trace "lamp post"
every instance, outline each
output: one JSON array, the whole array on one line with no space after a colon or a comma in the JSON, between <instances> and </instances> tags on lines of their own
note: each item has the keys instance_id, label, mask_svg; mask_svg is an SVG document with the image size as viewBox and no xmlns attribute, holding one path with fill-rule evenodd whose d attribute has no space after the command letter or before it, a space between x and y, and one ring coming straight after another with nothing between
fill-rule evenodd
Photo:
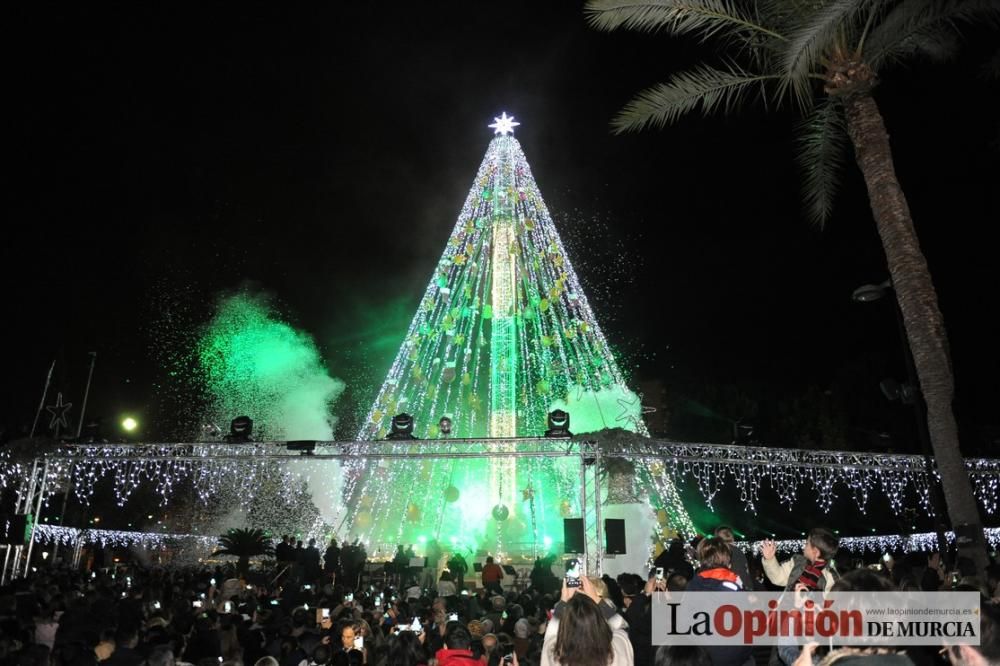
<instances>
[{"instance_id":1,"label":"lamp post","mask_svg":"<svg viewBox=\"0 0 1000 666\"><path fill-rule=\"evenodd\" d=\"M893 307L907 375L907 384L912 388L909 396L905 390L900 392L901 401L912 405L917 427L917 434L923 455L929 481L934 478L933 456L927 421L926 405L920 389L914 361L907 339L902 313L897 301L893 297ZM939 484L932 483L929 490L935 513L934 521L939 551L943 560L948 561L948 548L945 532L946 509ZM859 303L871 303L882 299L894 290L890 279L878 284L868 284L858 287L852 294L852 300Z\"/></svg>"}]
</instances>

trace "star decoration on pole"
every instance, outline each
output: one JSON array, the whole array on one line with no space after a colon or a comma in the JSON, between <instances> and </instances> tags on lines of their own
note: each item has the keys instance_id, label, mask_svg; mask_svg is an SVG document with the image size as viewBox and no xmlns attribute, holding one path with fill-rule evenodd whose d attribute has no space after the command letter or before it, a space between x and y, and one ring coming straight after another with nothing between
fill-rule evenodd
<instances>
[{"instance_id":1,"label":"star decoration on pole","mask_svg":"<svg viewBox=\"0 0 1000 666\"><path fill-rule=\"evenodd\" d=\"M629 422L634 425L638 425L638 419L632 414L634 407L638 402L641 408L640 398L638 396L634 396L630 399L622 397L617 399L617 402L622 409L622 412L616 416L616 422Z\"/></svg>"},{"instance_id":2,"label":"star decoration on pole","mask_svg":"<svg viewBox=\"0 0 1000 666\"><path fill-rule=\"evenodd\" d=\"M53 416L49 425L50 430L55 429L58 434L59 428L68 428L68 412L73 403L63 403L63 396L61 392L57 394L56 405L46 406L45 409Z\"/></svg>"},{"instance_id":3,"label":"star decoration on pole","mask_svg":"<svg viewBox=\"0 0 1000 666\"><path fill-rule=\"evenodd\" d=\"M513 128L520 125L520 122L515 122L513 116L508 117L506 113L503 111L501 117L495 117L493 124L487 126L495 130L495 134L507 135L513 133Z\"/></svg>"},{"instance_id":4,"label":"star decoration on pole","mask_svg":"<svg viewBox=\"0 0 1000 666\"><path fill-rule=\"evenodd\" d=\"M526 488L522 490L523 500L521 501L530 501L534 499L535 491L531 485L529 484Z\"/></svg>"}]
</instances>

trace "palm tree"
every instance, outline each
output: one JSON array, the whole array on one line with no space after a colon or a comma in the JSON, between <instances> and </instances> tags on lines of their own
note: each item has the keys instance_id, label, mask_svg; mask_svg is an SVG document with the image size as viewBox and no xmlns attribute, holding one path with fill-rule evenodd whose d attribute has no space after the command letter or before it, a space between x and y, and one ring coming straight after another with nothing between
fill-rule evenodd
<instances>
[{"instance_id":1,"label":"palm tree","mask_svg":"<svg viewBox=\"0 0 1000 666\"><path fill-rule=\"evenodd\" d=\"M250 557L273 554L274 550L269 538L262 529L233 529L220 537L219 542L220 549L214 552L212 556L225 555L238 557L237 570L243 576L248 572Z\"/></svg>"},{"instance_id":2,"label":"palm tree","mask_svg":"<svg viewBox=\"0 0 1000 666\"><path fill-rule=\"evenodd\" d=\"M601 30L630 29L717 42L723 55L718 64L704 64L639 93L611 122L617 134L667 126L689 113L735 112L747 103L758 102L771 109L791 105L803 112L799 158L805 172L804 197L810 217L821 226L829 218L848 139L863 175L927 409L928 429L952 525L971 525L974 538L959 549L982 569L988 563L980 518L960 448L953 408L954 383L947 337L934 286L915 231L908 205L896 176L887 132L873 93L880 76L915 56L944 58L958 47L957 25L977 17L997 22L1000 11L993 0L646 0L588 0L585 10L590 25Z\"/></svg>"}]
</instances>

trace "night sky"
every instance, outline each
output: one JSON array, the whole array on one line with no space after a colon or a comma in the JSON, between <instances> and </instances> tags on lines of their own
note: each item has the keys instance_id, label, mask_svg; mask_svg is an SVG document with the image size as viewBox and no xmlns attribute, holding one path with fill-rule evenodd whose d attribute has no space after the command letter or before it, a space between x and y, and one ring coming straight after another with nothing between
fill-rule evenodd
<instances>
[{"instance_id":1,"label":"night sky","mask_svg":"<svg viewBox=\"0 0 1000 666\"><path fill-rule=\"evenodd\" d=\"M838 402L850 415L854 443L888 430L895 450L908 450L904 413L881 397L878 380L903 373L892 303L853 304L853 288L886 279L887 271L859 172L850 160L834 218L824 230L809 225L801 212L791 112L688 119L667 130L613 137L608 122L631 95L712 54L694 43L631 33L601 34L586 27L581 6L573 2L330 4L309 10L265 2L213 7L141 3L112 8L20 6L10 24L15 41L6 106L13 110L10 190L3 256L8 360L0 415L10 437L32 419L50 362L58 358L54 387L79 405L90 351L99 352L90 410L110 419L122 412L156 413L165 316L197 323L222 291L244 288L268 292L288 320L314 336L332 372L349 386L337 409L347 439L354 412L370 403L445 244L493 132L485 126L504 110L523 124L515 132L609 339L635 380L663 382L676 435L712 439L743 397L754 401L763 438L780 405L811 390ZM1000 218L996 81L983 70L996 37L972 32L958 61L895 72L876 93L891 135L897 169L937 286L953 350L964 449L984 454L1000 433L995 225ZM720 420L697 415L700 406L723 413Z\"/></svg>"}]
</instances>

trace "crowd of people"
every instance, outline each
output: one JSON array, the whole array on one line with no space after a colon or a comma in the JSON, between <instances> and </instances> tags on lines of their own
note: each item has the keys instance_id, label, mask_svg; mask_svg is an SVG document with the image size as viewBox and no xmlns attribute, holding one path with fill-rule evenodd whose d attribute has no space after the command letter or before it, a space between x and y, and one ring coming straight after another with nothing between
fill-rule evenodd
<instances>
[{"instance_id":1,"label":"crowd of people","mask_svg":"<svg viewBox=\"0 0 1000 666\"><path fill-rule=\"evenodd\" d=\"M552 573L553 557L537 560L528 585L503 589L503 568L491 559L469 581L468 567L455 562L431 581L421 579L413 559L404 547L378 582L363 575L355 545L329 544L322 557L315 543L297 545L286 537L276 551L276 563L240 576L230 567L172 570L127 564L91 572L44 567L0 590L0 666L335 666L346 663L379 666L466 666L470 664L528 666L748 666L755 663L790 666L836 663L868 665L946 663L976 665L1000 662L1000 612L992 600L997 593L996 571L982 577L955 578L940 567L940 556L915 553L885 557L873 568L842 557L835 534L821 528L810 531L799 554L782 562L773 543L764 542L760 558L750 558L733 544L732 530L722 528L696 545L677 543L664 550L649 572L597 577L561 578ZM792 644L775 648L653 645L651 607L656 591L728 592L743 590L827 590L962 589L981 593L981 644L876 651L847 648L824 651ZM350 561L351 576L345 575L345 551Z\"/></svg>"}]
</instances>

